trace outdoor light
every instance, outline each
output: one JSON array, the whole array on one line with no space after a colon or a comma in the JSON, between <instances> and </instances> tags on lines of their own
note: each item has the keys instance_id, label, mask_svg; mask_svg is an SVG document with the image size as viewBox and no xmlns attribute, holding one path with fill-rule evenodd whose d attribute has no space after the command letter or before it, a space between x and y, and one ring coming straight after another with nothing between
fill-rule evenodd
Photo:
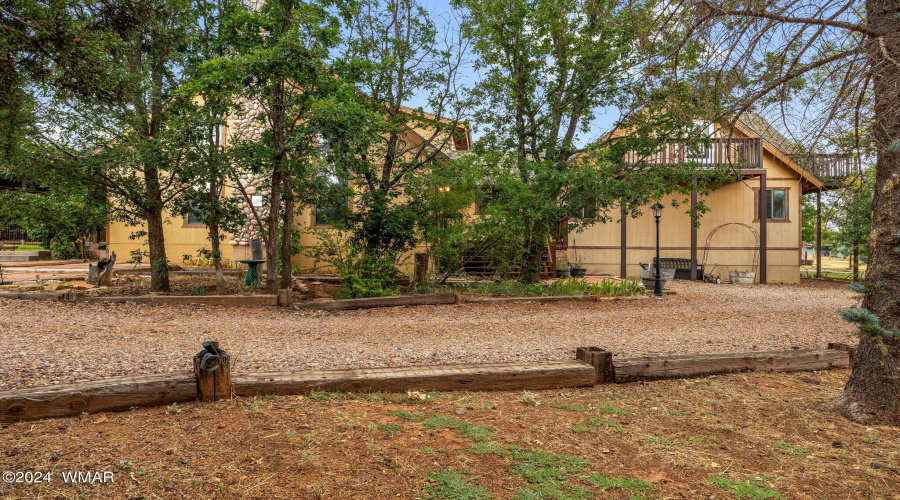
<instances>
[{"instance_id":1,"label":"outdoor light","mask_svg":"<svg viewBox=\"0 0 900 500\"><path fill-rule=\"evenodd\" d=\"M439 187L439 192L449 192L451 191L451 187L449 186L441 186L443 187Z\"/></svg>"},{"instance_id":2,"label":"outdoor light","mask_svg":"<svg viewBox=\"0 0 900 500\"><path fill-rule=\"evenodd\" d=\"M650 207L655 218L656 226L656 251L655 270L654 295L659 298L663 296L662 288L660 264L660 250L659 227L660 219L663 205L658 202Z\"/></svg>"}]
</instances>

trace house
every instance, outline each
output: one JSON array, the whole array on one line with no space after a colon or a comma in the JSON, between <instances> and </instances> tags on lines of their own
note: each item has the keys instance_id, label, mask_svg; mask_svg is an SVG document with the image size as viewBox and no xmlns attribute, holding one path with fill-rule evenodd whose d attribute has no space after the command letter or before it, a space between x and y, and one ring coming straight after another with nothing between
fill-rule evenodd
<instances>
[{"instance_id":1,"label":"house","mask_svg":"<svg viewBox=\"0 0 900 500\"><path fill-rule=\"evenodd\" d=\"M258 237L257 233L268 213L268 206L264 202L266 193L263 188L266 174L256 175L247 173L227 184L221 195L237 198L239 206L244 213L244 225L236 234L227 234L222 247L222 258L233 262L251 258L250 239ZM167 258L173 263L181 263L184 257L195 257L202 248L211 248L205 223L192 215L185 216L169 213L164 217L167 222L164 228ZM261 136L265 125L254 121L253 116L260 111L257 103L246 102L243 114L231 116L227 119L221 136L229 140L258 140ZM312 230L302 235L301 245L310 246L317 244L316 231L330 229L335 211L334 207L311 207L298 212L295 216L296 227ZM107 227L108 251L125 257L147 249L141 240L132 240L128 236L144 228L127 225L123 222L113 222ZM471 143L471 133L465 124L458 124L452 137L439 138L442 147L440 154L448 158L455 152L469 150ZM409 126L405 140L413 147L427 143L427 138L432 136L431 131L415 126ZM292 263L308 269L314 267L313 259L301 254L292 256ZM424 113L425 120L437 120L436 116ZM346 182L341 179L333 179L334 182ZM404 109L410 114L412 109ZM452 123L447 119L443 123Z\"/></svg>"},{"instance_id":2,"label":"house","mask_svg":"<svg viewBox=\"0 0 900 500\"><path fill-rule=\"evenodd\" d=\"M623 158L628 162L645 162L649 166L692 161L707 165L729 165L737 172L738 180L714 190L703 202L711 209L700 218L698 227L693 224L686 207L672 209L671 198L660 200L665 207L660 218L660 257L686 259L694 270L701 264L707 273L721 275L725 281L730 271L753 271L760 283L794 283L799 282L803 243L801 239L802 196L840 187L842 181L858 172L859 163L846 156L804 154L759 115L746 113L731 125L710 124L708 129L711 145L689 153L674 140L651 158ZM570 262L578 261L592 274L640 277L640 263L652 263L656 250L656 224L649 207L641 207L642 216L595 224L578 233L571 232L557 243L557 251L563 251ZM698 201L695 191L691 196L691 207Z\"/></svg>"}]
</instances>

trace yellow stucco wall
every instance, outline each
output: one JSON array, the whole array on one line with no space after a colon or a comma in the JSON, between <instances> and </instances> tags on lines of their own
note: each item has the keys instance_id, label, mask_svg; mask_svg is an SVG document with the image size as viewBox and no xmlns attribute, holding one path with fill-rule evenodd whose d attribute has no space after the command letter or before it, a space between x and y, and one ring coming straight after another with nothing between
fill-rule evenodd
<instances>
[{"instance_id":1,"label":"yellow stucco wall","mask_svg":"<svg viewBox=\"0 0 900 500\"><path fill-rule=\"evenodd\" d=\"M767 282L772 283L794 283L799 281L801 193L800 176L766 151L764 162L767 173L767 188L788 188L788 222L768 221L767 228L768 249ZM709 234L722 224L737 222L748 224L758 232L760 228L759 222L754 222L756 190L759 186L759 178L751 178L723 186L709 195L704 201L710 209L702 216L697 233L698 262L703 263L705 246ZM579 233L571 233L568 237L569 248L566 252L569 261L580 260L591 274L620 275L621 229L619 214L614 213L612 222L596 224ZM706 260L706 273L713 271L727 280L728 272L733 270L750 271L756 251L756 243L752 232L744 227L732 225L719 229L709 243L709 250ZM690 239L691 221L688 213L689 207L682 203L678 208L671 207L673 198L683 203L683 196L660 200L665 207L660 222L660 257L690 258ZM651 263L655 255L656 234L655 221L648 206L640 208L643 216L626 220L627 244L627 275L634 278L640 275L639 263Z\"/></svg>"}]
</instances>

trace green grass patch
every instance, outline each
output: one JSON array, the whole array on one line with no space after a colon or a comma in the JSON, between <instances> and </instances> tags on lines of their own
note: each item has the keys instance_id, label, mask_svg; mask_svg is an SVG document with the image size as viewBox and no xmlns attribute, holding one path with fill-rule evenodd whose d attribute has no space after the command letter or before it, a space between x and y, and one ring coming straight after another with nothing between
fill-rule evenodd
<instances>
[{"instance_id":1,"label":"green grass patch","mask_svg":"<svg viewBox=\"0 0 900 500\"><path fill-rule=\"evenodd\" d=\"M341 391L314 391L309 392L308 398L314 400L333 400L348 399L352 398L352 395Z\"/></svg>"},{"instance_id":2,"label":"green grass patch","mask_svg":"<svg viewBox=\"0 0 900 500\"><path fill-rule=\"evenodd\" d=\"M810 452L808 450L800 446L796 445L777 440L773 440L772 443L774 445L783 453L790 455L797 456L803 456L808 454Z\"/></svg>"},{"instance_id":3,"label":"green grass patch","mask_svg":"<svg viewBox=\"0 0 900 500\"><path fill-rule=\"evenodd\" d=\"M452 469L442 469L435 472L428 472L427 477L429 483L425 485L425 499L458 500L487 500L493 497L485 488L464 478L457 472Z\"/></svg>"},{"instance_id":4,"label":"green grass patch","mask_svg":"<svg viewBox=\"0 0 900 500\"><path fill-rule=\"evenodd\" d=\"M632 477L622 478L607 476L597 473L591 473L587 480L593 485L605 490L618 489L622 489L644 493L648 492L654 488L653 483Z\"/></svg>"},{"instance_id":5,"label":"green grass patch","mask_svg":"<svg viewBox=\"0 0 900 500\"><path fill-rule=\"evenodd\" d=\"M734 495L737 499L747 498L755 500L776 499L784 498L777 490L771 488L761 480L755 478L742 481L737 481L719 476L709 476L707 483L717 486L723 490Z\"/></svg>"},{"instance_id":6,"label":"green grass patch","mask_svg":"<svg viewBox=\"0 0 900 500\"><path fill-rule=\"evenodd\" d=\"M490 453L503 457L507 456L509 454L497 441L487 441L485 442L477 442L467 447L466 450L476 455L483 456Z\"/></svg>"},{"instance_id":7,"label":"green grass patch","mask_svg":"<svg viewBox=\"0 0 900 500\"><path fill-rule=\"evenodd\" d=\"M441 415L434 415L425 422L425 427L429 429L435 429L444 428L457 430L460 434L476 441L481 441L494 438L491 426L470 424L456 419L452 417Z\"/></svg>"},{"instance_id":8,"label":"green grass patch","mask_svg":"<svg viewBox=\"0 0 900 500\"><path fill-rule=\"evenodd\" d=\"M598 418L590 418L587 423L592 426L597 427L605 426L613 432L618 432L620 433L625 431L623 425L617 422L612 421Z\"/></svg>"},{"instance_id":9,"label":"green grass patch","mask_svg":"<svg viewBox=\"0 0 900 500\"><path fill-rule=\"evenodd\" d=\"M601 405L595 408L602 413L609 414L617 415L626 417L631 415L629 412L606 405Z\"/></svg>"},{"instance_id":10,"label":"green grass patch","mask_svg":"<svg viewBox=\"0 0 900 500\"><path fill-rule=\"evenodd\" d=\"M402 409L389 412L391 415L396 416L408 421L420 421L424 420L424 416L411 412Z\"/></svg>"},{"instance_id":11,"label":"green grass patch","mask_svg":"<svg viewBox=\"0 0 900 500\"><path fill-rule=\"evenodd\" d=\"M595 409L595 408L589 405L568 405L561 404L553 406L556 408L561 409L569 411L589 411Z\"/></svg>"},{"instance_id":12,"label":"green grass patch","mask_svg":"<svg viewBox=\"0 0 900 500\"><path fill-rule=\"evenodd\" d=\"M667 413L671 415L677 416L681 416L686 415L686 413L681 411L673 410L668 410Z\"/></svg>"},{"instance_id":13,"label":"green grass patch","mask_svg":"<svg viewBox=\"0 0 900 500\"><path fill-rule=\"evenodd\" d=\"M382 424L375 427L380 431L393 436L397 434L403 430L402 426L395 424L388 423L386 424Z\"/></svg>"},{"instance_id":14,"label":"green grass patch","mask_svg":"<svg viewBox=\"0 0 900 500\"><path fill-rule=\"evenodd\" d=\"M570 475L580 473L590 463L585 459L569 455L558 455L539 450L525 450L515 447L510 447L510 455L516 462L513 467L512 474L521 477L529 484L516 490L516 499L521 500L555 499L562 500L585 500L593 498L592 491L588 488L570 483L568 479Z\"/></svg>"},{"instance_id":15,"label":"green grass patch","mask_svg":"<svg viewBox=\"0 0 900 500\"><path fill-rule=\"evenodd\" d=\"M45 248L41 245L20 245L16 247L15 251L33 251L42 250Z\"/></svg>"},{"instance_id":16,"label":"green grass patch","mask_svg":"<svg viewBox=\"0 0 900 500\"><path fill-rule=\"evenodd\" d=\"M589 433L594 431L590 428L580 424L578 425L573 425L571 428L572 431L576 433Z\"/></svg>"}]
</instances>

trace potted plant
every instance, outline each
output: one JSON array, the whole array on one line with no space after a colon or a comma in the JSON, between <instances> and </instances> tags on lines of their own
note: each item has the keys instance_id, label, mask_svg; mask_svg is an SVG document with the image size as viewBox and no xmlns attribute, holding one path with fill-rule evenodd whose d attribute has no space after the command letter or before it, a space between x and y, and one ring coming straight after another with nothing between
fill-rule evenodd
<instances>
[{"instance_id":1,"label":"potted plant","mask_svg":"<svg viewBox=\"0 0 900 500\"><path fill-rule=\"evenodd\" d=\"M574 254L574 264L572 265L571 274L574 277L586 277L586 268L584 268L580 259L577 254L577 249ZM577 246L577 242L573 240L573 246Z\"/></svg>"},{"instance_id":2,"label":"potted plant","mask_svg":"<svg viewBox=\"0 0 900 500\"><path fill-rule=\"evenodd\" d=\"M557 278L565 279L570 277L570 268L568 262L564 260L559 260L556 264L556 274Z\"/></svg>"},{"instance_id":3,"label":"potted plant","mask_svg":"<svg viewBox=\"0 0 900 500\"><path fill-rule=\"evenodd\" d=\"M583 267L582 263L578 260L576 260L573 265L571 272L572 277L585 277L587 269Z\"/></svg>"}]
</instances>

